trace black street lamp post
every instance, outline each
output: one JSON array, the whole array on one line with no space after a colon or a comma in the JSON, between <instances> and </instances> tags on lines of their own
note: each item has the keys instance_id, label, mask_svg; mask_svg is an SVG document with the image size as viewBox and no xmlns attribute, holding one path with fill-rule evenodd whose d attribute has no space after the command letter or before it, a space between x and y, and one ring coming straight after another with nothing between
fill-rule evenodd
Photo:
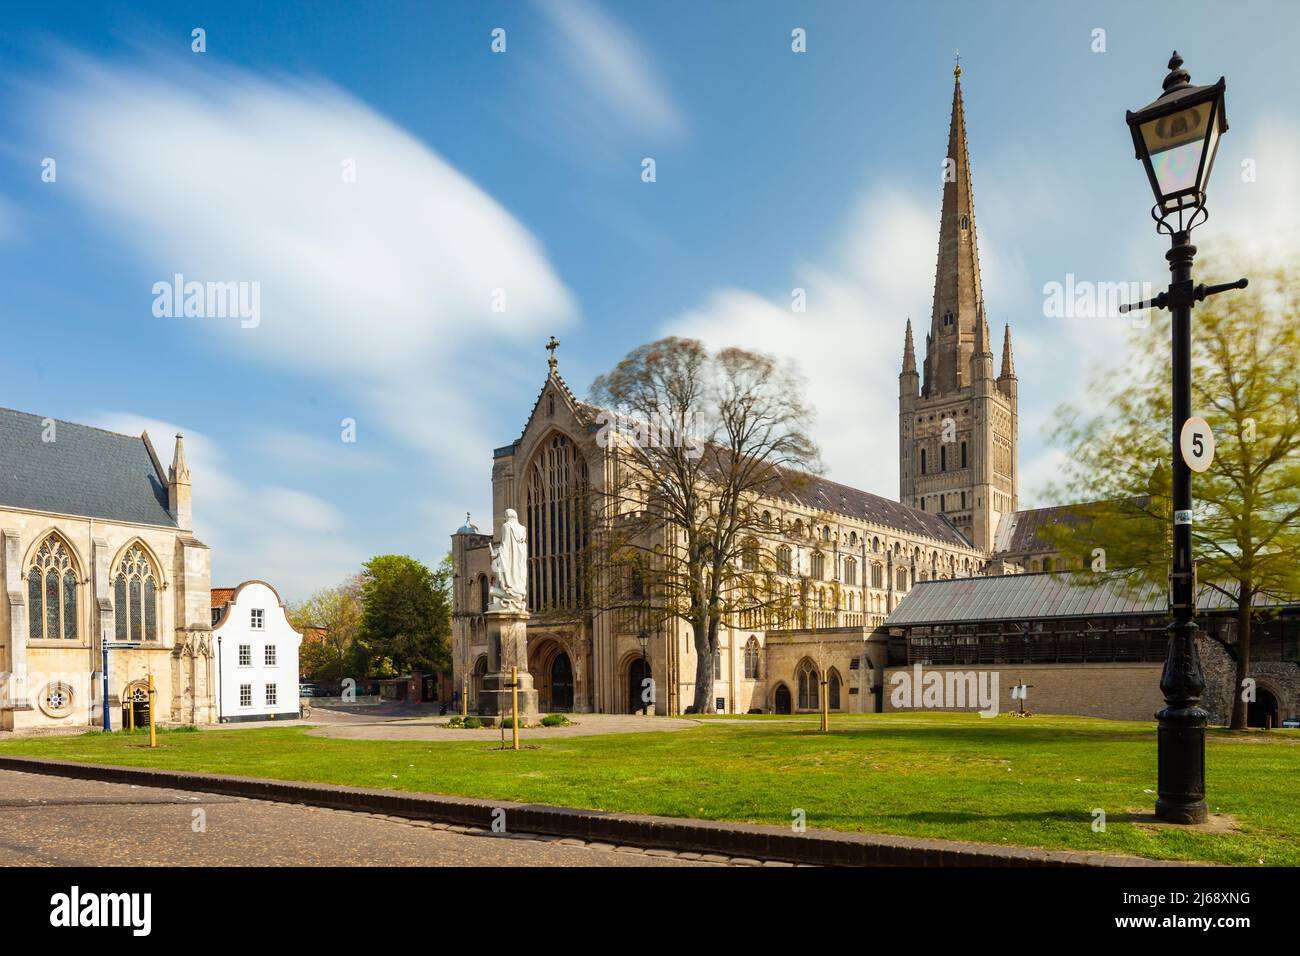
<instances>
[{"instance_id":1,"label":"black street lamp post","mask_svg":"<svg viewBox=\"0 0 1300 956\"><path fill-rule=\"evenodd\" d=\"M1206 220L1205 191L1220 137L1227 129L1224 107L1225 79L1208 86L1193 86L1176 51L1170 59L1161 97L1144 108L1126 114L1138 158L1142 160L1157 201L1151 212L1159 231L1171 236L1171 248L1166 254L1172 276L1167 290L1154 299L1122 307L1121 311L1151 307L1171 310L1173 551L1169 593L1172 613L1166 659L1160 685L1166 704L1158 713L1158 795L1155 814L1164 821L1186 824L1203 822L1208 814L1205 798L1205 730L1208 713L1199 705L1205 682L1195 642L1195 573L1192 555L1192 470L1205 471L1212 459L1212 438L1202 420L1191 417L1191 311L1193 303L1228 289L1246 287L1247 279L1210 287L1193 285L1192 266L1196 250L1189 239L1191 230Z\"/></svg>"}]
</instances>

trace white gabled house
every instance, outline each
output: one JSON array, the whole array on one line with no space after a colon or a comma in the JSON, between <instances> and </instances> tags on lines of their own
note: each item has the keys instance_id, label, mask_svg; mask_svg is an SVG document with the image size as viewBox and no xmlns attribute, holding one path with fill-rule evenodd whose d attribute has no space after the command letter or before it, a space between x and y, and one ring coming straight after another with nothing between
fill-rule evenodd
<instances>
[{"instance_id":1,"label":"white gabled house","mask_svg":"<svg viewBox=\"0 0 1300 956\"><path fill-rule=\"evenodd\" d=\"M287 617L285 604L272 586L262 581L249 580L235 588L212 589L212 633L217 662L217 707L219 722L288 719L299 717L299 649L303 636L292 627Z\"/></svg>"}]
</instances>

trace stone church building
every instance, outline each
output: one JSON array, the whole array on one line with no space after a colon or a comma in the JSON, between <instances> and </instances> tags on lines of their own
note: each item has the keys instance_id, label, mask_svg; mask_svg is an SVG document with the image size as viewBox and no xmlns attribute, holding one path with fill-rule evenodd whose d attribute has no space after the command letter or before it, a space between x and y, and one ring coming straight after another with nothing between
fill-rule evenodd
<instances>
[{"instance_id":1,"label":"stone church building","mask_svg":"<svg viewBox=\"0 0 1300 956\"><path fill-rule=\"evenodd\" d=\"M1009 327L1003 333L1000 368L995 377L980 271L959 67L953 94L932 316L919 369L910 321L906 325L899 398L900 499L896 501L817 477L800 496L766 502L776 567L792 581L807 581L801 625L797 629L725 628L715 661L697 662L690 629L681 621L650 636L643 655L638 629L624 612L584 610L582 551L590 531L584 502L588 489L602 484L612 452L596 443L598 410L576 399L560 376L553 349L546 380L517 440L493 452L493 521L485 534L469 522L451 538L455 577L453 636L455 687L466 688L472 710L489 663L484 617L488 602L491 529L501 525L507 508L515 509L529 533L528 662L542 709L625 713L640 709L643 677L655 681L657 713L680 714L693 700L694 676L701 665L714 668L716 708L721 712L791 712L819 709L820 676L825 673L827 704L834 711L876 711L888 644L879 628L917 582L1019 571L1021 566L995 553L999 524L1015 516L1018 505L1018 393Z\"/></svg>"},{"instance_id":2,"label":"stone church building","mask_svg":"<svg viewBox=\"0 0 1300 956\"><path fill-rule=\"evenodd\" d=\"M195 724L215 721L209 550L192 535L191 478L181 437L177 436L170 469L164 468L147 433L131 436L0 408L0 699L0 731L102 725L102 643L136 645L108 652L108 701L112 727L118 728L124 701L147 701L147 677L154 677L156 715L161 721Z\"/></svg>"}]
</instances>

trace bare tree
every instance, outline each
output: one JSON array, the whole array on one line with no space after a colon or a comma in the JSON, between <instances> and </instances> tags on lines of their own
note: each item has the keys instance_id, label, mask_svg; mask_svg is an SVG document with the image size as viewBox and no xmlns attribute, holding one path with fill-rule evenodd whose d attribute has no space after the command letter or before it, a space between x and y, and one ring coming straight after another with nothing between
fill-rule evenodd
<instances>
[{"instance_id":1,"label":"bare tree","mask_svg":"<svg viewBox=\"0 0 1300 956\"><path fill-rule=\"evenodd\" d=\"M808 432L811 417L798 375L769 356L732 347L712 352L695 339L667 338L637 348L592 385L592 400L601 408L598 441L612 452L603 485L595 495L599 515L592 545L593 601L600 609L635 608L644 627L658 627L672 620L684 620L692 630L696 660L694 711L713 712L714 661L720 628L746 622L783 623L789 620L793 595L777 578L784 570L767 542L780 531L779 517L771 516L772 501L799 493L818 464L818 451Z\"/></svg>"}]
</instances>

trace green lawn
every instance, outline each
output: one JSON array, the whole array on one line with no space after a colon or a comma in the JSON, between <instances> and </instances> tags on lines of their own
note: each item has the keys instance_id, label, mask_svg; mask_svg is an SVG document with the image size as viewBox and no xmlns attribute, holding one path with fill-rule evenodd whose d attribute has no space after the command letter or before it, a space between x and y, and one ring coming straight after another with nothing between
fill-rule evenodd
<instances>
[{"instance_id":1,"label":"green lawn","mask_svg":"<svg viewBox=\"0 0 1300 956\"><path fill-rule=\"evenodd\" d=\"M1125 822L1127 812L1151 810L1156 776L1154 725L1068 717L994 718L949 714L836 716L829 736L816 732L816 717L724 723L709 721L692 730L549 739L519 753L495 751L495 740L440 743L354 741L312 737L295 727L162 734L158 750L149 751L146 738L123 734L21 739L0 744L0 753L365 786L698 818L789 824L795 808L806 811L807 826L1054 848L1073 848L1236 864L1300 865L1300 733L1286 732L1234 734L1211 730L1208 746L1210 810L1235 816L1238 833L1192 833ZM1094 807L1107 812L1106 833L1092 831Z\"/></svg>"}]
</instances>

